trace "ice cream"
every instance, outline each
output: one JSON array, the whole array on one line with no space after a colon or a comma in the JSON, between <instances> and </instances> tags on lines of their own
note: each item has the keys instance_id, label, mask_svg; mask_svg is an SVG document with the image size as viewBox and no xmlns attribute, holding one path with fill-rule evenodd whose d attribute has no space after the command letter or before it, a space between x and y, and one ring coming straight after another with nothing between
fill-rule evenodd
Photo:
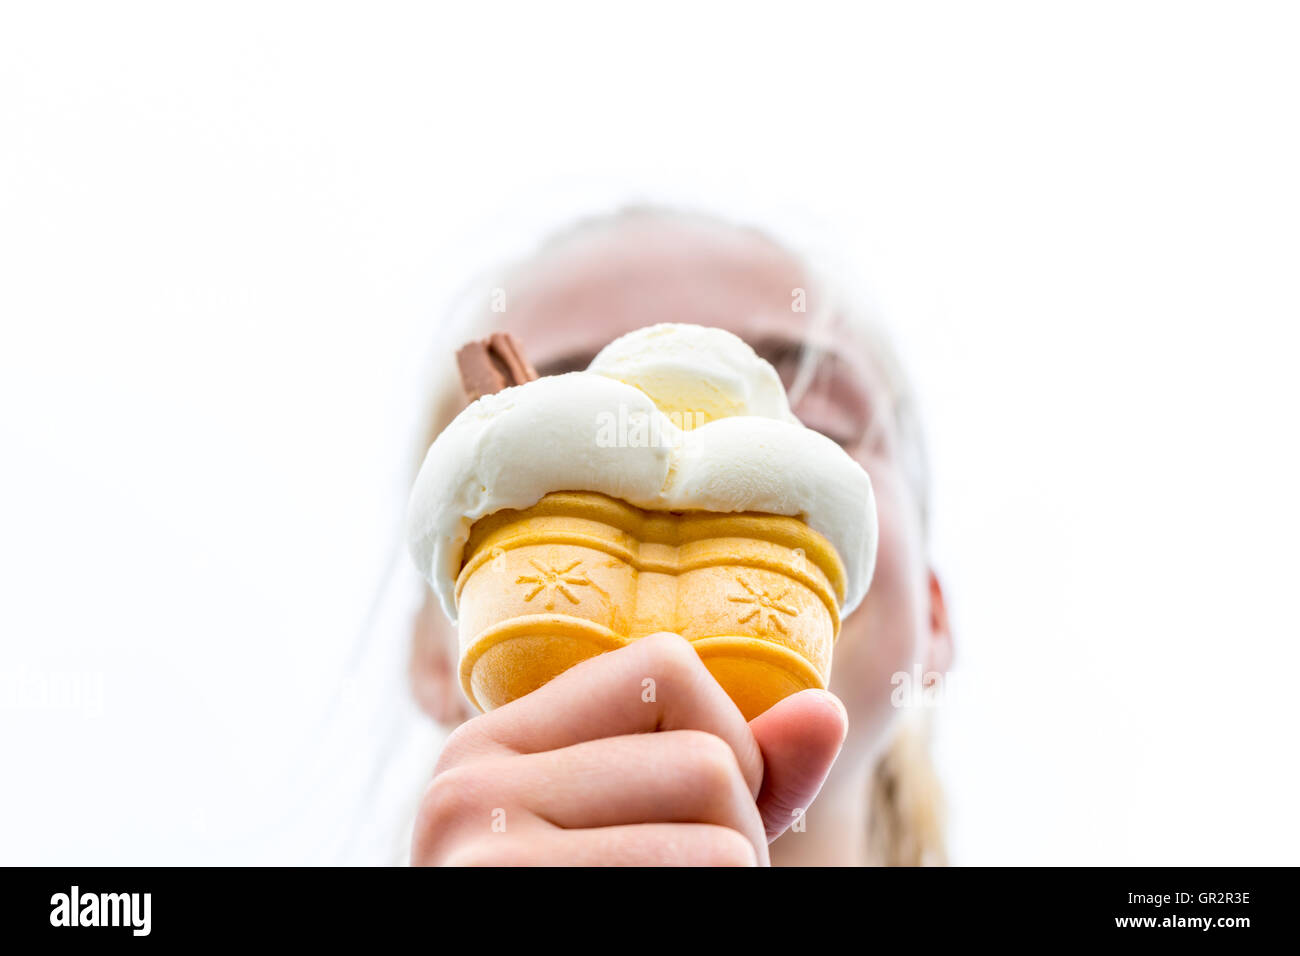
<instances>
[{"instance_id":1,"label":"ice cream","mask_svg":"<svg viewBox=\"0 0 1300 956\"><path fill-rule=\"evenodd\" d=\"M486 710L531 689L580 660L659 630L673 630L692 640L713 672L747 713L803 686L825 686L840 618L858 605L868 588L874 563L877 531L871 484L863 469L833 441L797 423L775 370L738 337L719 329L664 323L627 334L603 349L585 371L537 379L477 399L444 430L429 450L412 493L407 528L412 555L460 632L463 683L474 702Z\"/></svg>"}]
</instances>

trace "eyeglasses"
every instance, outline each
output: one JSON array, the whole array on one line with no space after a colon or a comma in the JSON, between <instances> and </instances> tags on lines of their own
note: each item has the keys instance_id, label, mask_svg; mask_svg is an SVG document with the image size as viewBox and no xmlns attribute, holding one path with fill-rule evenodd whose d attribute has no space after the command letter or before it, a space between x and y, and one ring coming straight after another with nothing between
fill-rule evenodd
<instances>
[{"instance_id":1,"label":"eyeglasses","mask_svg":"<svg viewBox=\"0 0 1300 956\"><path fill-rule=\"evenodd\" d=\"M762 337L748 340L755 351L775 368L790 397L792 411L805 426L821 433L852 453L862 450L880 453L888 450L888 432L881 415L875 413L880 402L874 398L876 391L862 363L856 363L832 349L815 347L795 339L780 337ZM540 375L552 375L585 370L596 354L584 351L536 363Z\"/></svg>"}]
</instances>

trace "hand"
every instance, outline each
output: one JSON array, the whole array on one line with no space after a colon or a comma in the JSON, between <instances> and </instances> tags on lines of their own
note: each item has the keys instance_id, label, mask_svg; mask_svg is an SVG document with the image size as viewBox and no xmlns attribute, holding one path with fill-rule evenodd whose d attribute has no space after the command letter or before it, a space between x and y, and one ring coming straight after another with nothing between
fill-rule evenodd
<instances>
[{"instance_id":1,"label":"hand","mask_svg":"<svg viewBox=\"0 0 1300 956\"><path fill-rule=\"evenodd\" d=\"M748 724L684 638L659 633L578 664L533 693L461 725L448 739L418 812L412 846L413 865L767 865L769 842L779 836L815 798L844 740L848 723L842 704L826 691L805 691L785 699ZM654 679L654 700L643 700L643 680Z\"/></svg>"}]
</instances>

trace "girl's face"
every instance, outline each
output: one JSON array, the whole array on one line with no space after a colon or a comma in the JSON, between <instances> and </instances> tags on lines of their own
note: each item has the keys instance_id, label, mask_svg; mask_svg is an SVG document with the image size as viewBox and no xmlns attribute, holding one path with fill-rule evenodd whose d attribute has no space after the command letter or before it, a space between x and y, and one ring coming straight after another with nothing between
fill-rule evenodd
<instances>
[{"instance_id":1,"label":"girl's face","mask_svg":"<svg viewBox=\"0 0 1300 956\"><path fill-rule=\"evenodd\" d=\"M797 262L755 235L712 225L655 221L626 223L570 241L503 290L505 307L499 325L517 336L541 375L583 369L605 344L630 330L665 320L726 328L743 338L777 368L788 388L795 382L801 349L809 338L808 320L819 307ZM812 378L791 401L802 423L835 439L869 472L876 497L880 535L874 578L866 600L844 622L834 655L831 689L844 701L850 717L850 732L836 774L861 765L885 744L896 711L891 702L894 675L905 672L912 679L947 668L952 650L940 590L926 563L917 504L901 469L891 398L865 344L841 328L813 347L825 350ZM412 675L418 699L440 720L470 716L455 680L456 641L452 630L431 600L417 623Z\"/></svg>"}]
</instances>

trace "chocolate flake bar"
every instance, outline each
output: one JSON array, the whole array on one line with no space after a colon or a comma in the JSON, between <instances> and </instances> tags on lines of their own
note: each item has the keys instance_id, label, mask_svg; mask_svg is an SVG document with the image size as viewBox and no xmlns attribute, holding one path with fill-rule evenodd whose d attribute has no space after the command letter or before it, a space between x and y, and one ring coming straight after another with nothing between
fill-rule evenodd
<instances>
[{"instance_id":1,"label":"chocolate flake bar","mask_svg":"<svg viewBox=\"0 0 1300 956\"><path fill-rule=\"evenodd\" d=\"M511 386L525 383L540 377L524 355L518 341L509 333L495 332L486 339L468 343L459 350L456 356L463 387L471 401Z\"/></svg>"}]
</instances>

